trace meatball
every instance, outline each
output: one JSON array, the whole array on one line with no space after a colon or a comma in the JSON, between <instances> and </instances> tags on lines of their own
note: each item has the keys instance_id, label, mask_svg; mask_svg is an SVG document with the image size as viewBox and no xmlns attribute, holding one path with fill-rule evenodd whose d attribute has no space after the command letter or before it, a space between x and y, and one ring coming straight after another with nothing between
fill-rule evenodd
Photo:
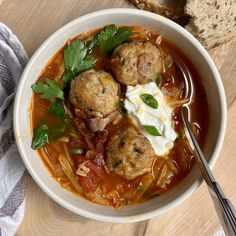
<instances>
[{"instance_id":1,"label":"meatball","mask_svg":"<svg viewBox=\"0 0 236 236\"><path fill-rule=\"evenodd\" d=\"M88 117L104 117L116 110L118 99L119 101L118 90L118 85L110 74L106 72L101 70L97 71L93 70L89 70L82 73L78 76L72 81L71 86L69 97L71 104L75 107L83 110Z\"/></svg>"},{"instance_id":2,"label":"meatball","mask_svg":"<svg viewBox=\"0 0 236 236\"><path fill-rule=\"evenodd\" d=\"M150 42L133 42L128 44L128 43L120 45L114 50L111 61L111 68L117 80L122 84L127 85L131 85L133 86L137 84L143 84L148 83L156 79L158 73L162 72L162 62L161 53L159 49Z\"/></svg>"},{"instance_id":3,"label":"meatball","mask_svg":"<svg viewBox=\"0 0 236 236\"><path fill-rule=\"evenodd\" d=\"M153 149L147 138L137 131L134 127L131 126L125 129L119 130L110 138L107 144L106 149L107 156L106 161L108 168L113 171L117 174L127 179L132 179L138 176L150 171L153 162L155 157L155 154Z\"/></svg>"}]
</instances>

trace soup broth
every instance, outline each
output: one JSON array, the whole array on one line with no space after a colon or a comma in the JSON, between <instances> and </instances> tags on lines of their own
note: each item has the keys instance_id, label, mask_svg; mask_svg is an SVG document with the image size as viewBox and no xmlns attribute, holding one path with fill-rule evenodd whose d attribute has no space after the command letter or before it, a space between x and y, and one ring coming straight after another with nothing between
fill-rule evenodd
<instances>
[{"instance_id":1,"label":"soup broth","mask_svg":"<svg viewBox=\"0 0 236 236\"><path fill-rule=\"evenodd\" d=\"M50 104L58 99L43 99L39 93L34 93L32 100L31 120L35 138L37 129L42 122L53 128L64 127L63 135L55 135L49 143L37 149L38 154L54 179L59 182L62 187L93 202L116 207L143 202L160 195L177 185L191 170L194 164L194 156L185 137L180 111L183 104L188 103L192 127L201 147L203 147L207 131L208 121L208 106L205 91L201 83L201 79L193 64L176 46L163 37L140 26L126 27L133 32L128 38L128 42L150 42L161 50L164 59L163 64L162 79L158 85L166 100L172 109L173 128L177 134L173 147L164 155L155 157L150 171L131 179L127 179L108 168L106 161L107 157L106 148L107 142L120 130L126 130L131 126L137 130L137 126L130 115L124 115L106 125L103 131L91 132L87 125L86 120L77 115L68 97L69 91L68 86L64 90L63 106L67 115L63 118L55 117L49 110ZM74 40L79 39L87 42L95 37L102 29L80 34L73 39L69 39L66 43L47 64L37 80L45 83L45 78L54 79L62 89L65 74L64 51ZM111 74L119 86L119 100L122 104L126 97L127 86L118 82L111 67L111 62L112 53L103 53L97 45L91 53L95 60L94 71L103 70ZM193 84L194 91L186 95L186 83L183 72ZM77 174L80 167L83 174Z\"/></svg>"}]
</instances>

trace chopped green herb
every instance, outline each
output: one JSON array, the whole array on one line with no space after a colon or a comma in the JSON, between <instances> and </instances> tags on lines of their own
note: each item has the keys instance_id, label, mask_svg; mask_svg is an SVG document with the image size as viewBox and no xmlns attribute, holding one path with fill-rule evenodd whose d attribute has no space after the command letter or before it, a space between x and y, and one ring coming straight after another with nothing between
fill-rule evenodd
<instances>
[{"instance_id":1,"label":"chopped green herb","mask_svg":"<svg viewBox=\"0 0 236 236\"><path fill-rule=\"evenodd\" d=\"M68 116L66 115L63 105L63 103L60 99L59 101L51 102L49 106L49 111L48 109L49 113L50 113L54 116L60 118L65 118Z\"/></svg>"},{"instance_id":2,"label":"chopped green herb","mask_svg":"<svg viewBox=\"0 0 236 236\"><path fill-rule=\"evenodd\" d=\"M82 154L83 152L83 150L81 149L72 149L71 148L70 153L75 154Z\"/></svg>"},{"instance_id":3,"label":"chopped green herb","mask_svg":"<svg viewBox=\"0 0 236 236\"><path fill-rule=\"evenodd\" d=\"M113 166L115 168L116 168L121 165L122 161L123 160L120 159L116 160Z\"/></svg>"},{"instance_id":4,"label":"chopped green herb","mask_svg":"<svg viewBox=\"0 0 236 236\"><path fill-rule=\"evenodd\" d=\"M45 145L50 143L53 140L59 138L63 136L66 130L66 126L64 124L60 126L54 127L50 127L45 123L42 122L35 130L34 132L34 136L31 147L33 148L31 149L37 149Z\"/></svg>"},{"instance_id":5,"label":"chopped green herb","mask_svg":"<svg viewBox=\"0 0 236 236\"><path fill-rule=\"evenodd\" d=\"M180 132L176 132L176 139L182 138L181 137L181 136Z\"/></svg>"},{"instance_id":6,"label":"chopped green herb","mask_svg":"<svg viewBox=\"0 0 236 236\"><path fill-rule=\"evenodd\" d=\"M156 83L158 87L159 86L163 79L162 75L160 74L159 73L156 79Z\"/></svg>"},{"instance_id":7,"label":"chopped green herb","mask_svg":"<svg viewBox=\"0 0 236 236\"><path fill-rule=\"evenodd\" d=\"M155 109L159 108L158 107L158 103L157 100L150 94L144 93L140 95L141 100L147 105Z\"/></svg>"},{"instance_id":8,"label":"chopped green herb","mask_svg":"<svg viewBox=\"0 0 236 236\"><path fill-rule=\"evenodd\" d=\"M87 55L88 49L83 41L79 39L75 39L64 51L64 62L66 70L66 73L64 77L64 84L66 85L72 81L75 76L84 71L93 68L93 67L95 63L95 59L92 55Z\"/></svg>"},{"instance_id":9,"label":"chopped green herb","mask_svg":"<svg viewBox=\"0 0 236 236\"><path fill-rule=\"evenodd\" d=\"M43 99L51 99L58 98L62 100L64 100L64 96L63 92L56 81L55 80L51 80L47 78L45 78L45 83L39 81L34 84L31 86L33 90L36 93L40 93L41 95L39 96Z\"/></svg>"},{"instance_id":10,"label":"chopped green herb","mask_svg":"<svg viewBox=\"0 0 236 236\"><path fill-rule=\"evenodd\" d=\"M162 136L162 135L157 129L155 126L147 125L143 125L142 127L150 134L154 136Z\"/></svg>"},{"instance_id":11,"label":"chopped green herb","mask_svg":"<svg viewBox=\"0 0 236 236\"><path fill-rule=\"evenodd\" d=\"M72 129L69 133L70 135L71 136L75 138L78 138L78 136L75 130Z\"/></svg>"},{"instance_id":12,"label":"chopped green herb","mask_svg":"<svg viewBox=\"0 0 236 236\"><path fill-rule=\"evenodd\" d=\"M123 103L121 101L117 103L117 107L118 111L123 115L121 116L127 117L128 116L128 112Z\"/></svg>"},{"instance_id":13,"label":"chopped green herb","mask_svg":"<svg viewBox=\"0 0 236 236\"><path fill-rule=\"evenodd\" d=\"M132 33L132 31L128 29L124 28L121 28L117 29L116 25L112 24L111 25L107 25L98 35L98 43L100 48L103 53L107 53L111 52L114 48L126 41Z\"/></svg>"},{"instance_id":14,"label":"chopped green herb","mask_svg":"<svg viewBox=\"0 0 236 236\"><path fill-rule=\"evenodd\" d=\"M31 149L37 149L45 145L45 144L49 144L49 130L48 126L44 123L41 123L35 131L34 134L35 132L34 136L31 147L33 148Z\"/></svg>"}]
</instances>

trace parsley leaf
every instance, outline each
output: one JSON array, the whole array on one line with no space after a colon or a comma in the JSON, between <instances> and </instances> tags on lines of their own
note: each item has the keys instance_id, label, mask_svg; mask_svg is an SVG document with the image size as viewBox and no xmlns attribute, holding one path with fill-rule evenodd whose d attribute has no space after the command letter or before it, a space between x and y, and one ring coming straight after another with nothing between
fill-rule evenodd
<instances>
[{"instance_id":1,"label":"parsley leaf","mask_svg":"<svg viewBox=\"0 0 236 236\"><path fill-rule=\"evenodd\" d=\"M35 129L34 134L34 135L31 146L34 150L42 147L45 145L50 143L51 141L60 137L64 134L66 130L66 126L65 124L55 127L50 127L45 123L43 122Z\"/></svg>"},{"instance_id":2,"label":"parsley leaf","mask_svg":"<svg viewBox=\"0 0 236 236\"><path fill-rule=\"evenodd\" d=\"M53 127L50 129L49 138L50 138L49 140L51 143L51 141L56 139L62 137L66 131L66 127L67 128L65 124L60 125L55 127Z\"/></svg>"},{"instance_id":3,"label":"parsley leaf","mask_svg":"<svg viewBox=\"0 0 236 236\"><path fill-rule=\"evenodd\" d=\"M64 51L64 62L66 70L66 72L64 78L64 84L66 85L70 83L76 75L77 75L86 70L90 69L94 66L95 62L95 58L91 55L87 55L88 49L83 41L79 39L75 39Z\"/></svg>"},{"instance_id":4,"label":"parsley leaf","mask_svg":"<svg viewBox=\"0 0 236 236\"><path fill-rule=\"evenodd\" d=\"M117 29L116 25L112 24L113 25L107 25L98 35L98 43L100 48L102 52L107 53L111 52L114 48L126 41L128 38L132 33L132 31L128 29L124 28L121 28Z\"/></svg>"},{"instance_id":5,"label":"parsley leaf","mask_svg":"<svg viewBox=\"0 0 236 236\"><path fill-rule=\"evenodd\" d=\"M61 118L66 118L67 116L64 109L63 103L60 99L59 101L51 102L49 106L49 110L48 108L49 114L50 112L53 116Z\"/></svg>"},{"instance_id":6,"label":"parsley leaf","mask_svg":"<svg viewBox=\"0 0 236 236\"><path fill-rule=\"evenodd\" d=\"M86 45L88 49L88 51L90 54L98 43L98 34L94 36L93 39L87 42Z\"/></svg>"},{"instance_id":7,"label":"parsley leaf","mask_svg":"<svg viewBox=\"0 0 236 236\"><path fill-rule=\"evenodd\" d=\"M75 40L64 50L64 58L65 68L68 70L72 70L70 71L75 72L78 68L80 65L81 61L85 58L87 51L87 49L83 41L79 39Z\"/></svg>"},{"instance_id":8,"label":"parsley leaf","mask_svg":"<svg viewBox=\"0 0 236 236\"><path fill-rule=\"evenodd\" d=\"M63 77L63 81L64 87L68 84L73 80L75 76L73 72L70 70L69 70L65 72Z\"/></svg>"},{"instance_id":9,"label":"parsley leaf","mask_svg":"<svg viewBox=\"0 0 236 236\"><path fill-rule=\"evenodd\" d=\"M113 50L113 49L127 40L132 33L132 31L128 29L122 28L120 28L117 32L114 37L107 41L106 48L105 47L105 52L109 52Z\"/></svg>"},{"instance_id":10,"label":"parsley leaf","mask_svg":"<svg viewBox=\"0 0 236 236\"><path fill-rule=\"evenodd\" d=\"M95 58L91 55L89 55L85 57L84 60L81 61L80 66L76 72L76 74L78 74L82 72L92 68L93 67L95 63Z\"/></svg>"},{"instance_id":11,"label":"parsley leaf","mask_svg":"<svg viewBox=\"0 0 236 236\"><path fill-rule=\"evenodd\" d=\"M51 99L58 98L62 100L64 100L64 96L63 92L55 80L51 80L47 78L45 80L46 83L41 82L39 81L32 85L31 87L35 93L40 93L41 95L39 96L43 99Z\"/></svg>"},{"instance_id":12,"label":"parsley leaf","mask_svg":"<svg viewBox=\"0 0 236 236\"><path fill-rule=\"evenodd\" d=\"M34 137L32 143L31 147L33 148L31 149L37 149L45 145L45 144L49 144L49 130L48 126L44 123L41 123L37 129L35 131Z\"/></svg>"},{"instance_id":13,"label":"parsley leaf","mask_svg":"<svg viewBox=\"0 0 236 236\"><path fill-rule=\"evenodd\" d=\"M107 42L111 39L113 38L113 36L117 33L117 29L116 25L112 24L111 25L107 25L98 35L98 43L100 48L102 52L106 52L107 51L106 46Z\"/></svg>"}]
</instances>

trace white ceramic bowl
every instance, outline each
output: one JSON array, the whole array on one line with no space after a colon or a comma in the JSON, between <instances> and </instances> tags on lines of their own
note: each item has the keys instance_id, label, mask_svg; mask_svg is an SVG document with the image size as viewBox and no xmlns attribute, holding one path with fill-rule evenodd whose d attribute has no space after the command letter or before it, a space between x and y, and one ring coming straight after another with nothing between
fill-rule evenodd
<instances>
[{"instance_id":1,"label":"white ceramic bowl","mask_svg":"<svg viewBox=\"0 0 236 236\"><path fill-rule=\"evenodd\" d=\"M42 70L55 53L64 45L68 38L72 38L80 33L101 27L105 25L113 23L119 25L140 25L149 28L152 32L157 32L167 37L171 42L182 50L193 63L199 72L206 91L209 104L210 114L209 128L206 140L204 153L208 159L210 167L212 168L216 160L223 143L226 126L226 117L227 115L225 94L220 76L214 63L207 52L193 36L180 26L166 18L148 12L131 9L108 9L89 14L78 18L67 24L56 32L45 41L34 54L31 58L23 73L16 95L14 110L14 127L17 144L21 155L27 169L33 178L38 184L51 198L64 207L80 215L98 220L113 222L135 222L147 219L161 214L181 203L195 191L200 186L202 179L199 171L197 165L184 180L170 191L162 196L150 200L145 203L122 208L121 211L117 211L112 208L94 204L64 189L54 180L53 180L36 152L31 149L31 139L30 115L29 111L32 92L31 86L37 79Z\"/></svg>"}]
</instances>

